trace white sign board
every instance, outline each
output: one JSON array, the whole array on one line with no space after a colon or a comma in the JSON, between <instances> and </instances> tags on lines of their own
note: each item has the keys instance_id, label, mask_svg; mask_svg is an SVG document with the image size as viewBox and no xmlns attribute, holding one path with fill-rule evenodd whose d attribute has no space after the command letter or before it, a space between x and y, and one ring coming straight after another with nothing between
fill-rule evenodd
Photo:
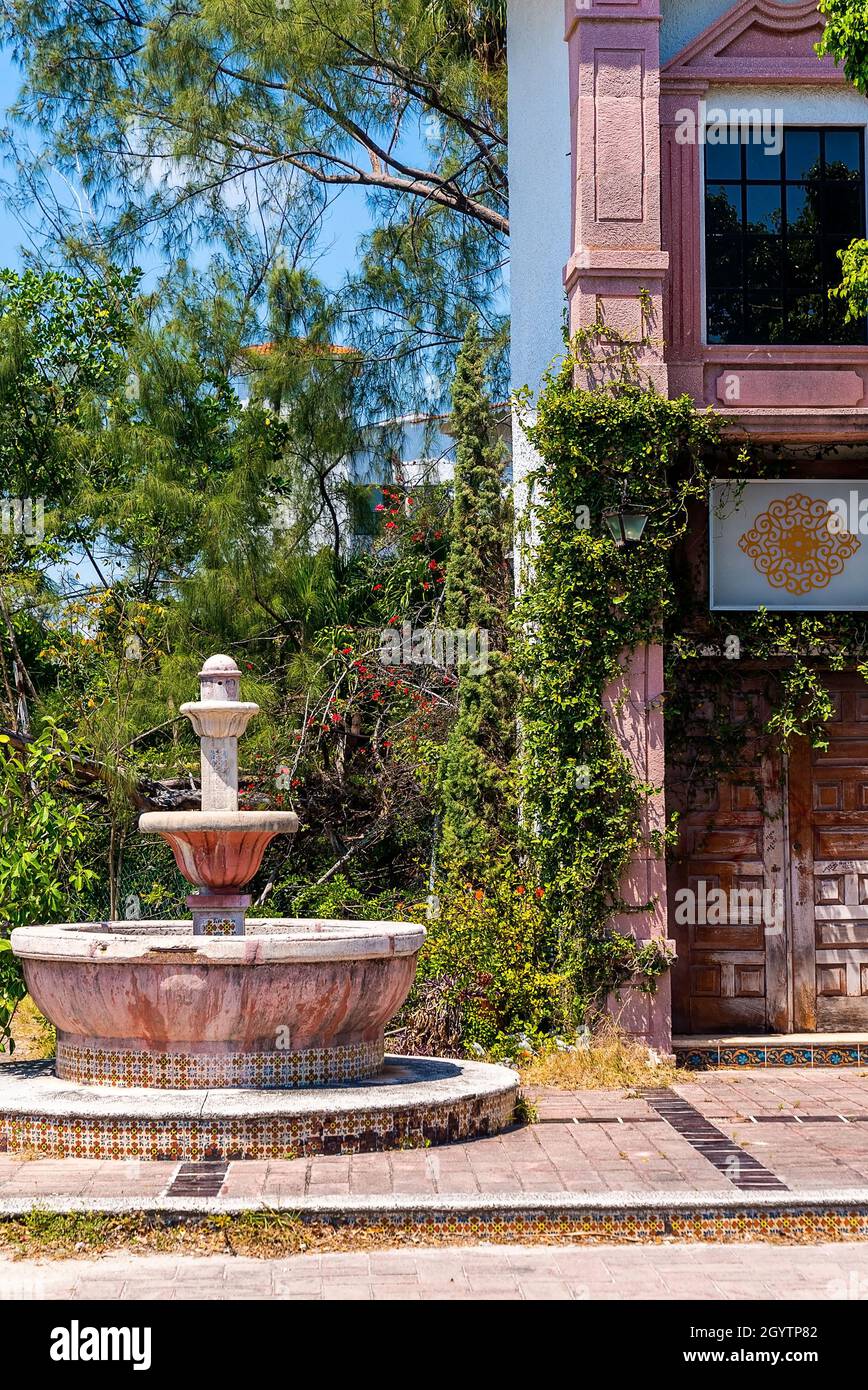
<instances>
[{"instance_id":1,"label":"white sign board","mask_svg":"<svg viewBox=\"0 0 868 1390\"><path fill-rule=\"evenodd\" d=\"M714 611L737 610L868 611L868 480L785 479L772 481L725 480L712 483L710 502L710 608Z\"/></svg>"}]
</instances>

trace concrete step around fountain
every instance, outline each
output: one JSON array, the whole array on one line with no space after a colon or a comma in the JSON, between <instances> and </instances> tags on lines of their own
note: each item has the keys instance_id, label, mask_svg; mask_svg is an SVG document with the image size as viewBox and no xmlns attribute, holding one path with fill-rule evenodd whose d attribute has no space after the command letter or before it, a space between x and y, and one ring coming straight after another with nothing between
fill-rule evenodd
<instances>
[{"instance_id":1,"label":"concrete step around fountain","mask_svg":"<svg viewBox=\"0 0 868 1390\"><path fill-rule=\"evenodd\" d=\"M379 1076L349 1086L279 1091L228 1089L205 1090L86 1086L56 1077L51 1063L9 1063L0 1069L0 1151L67 1158L196 1160L287 1158L322 1153L355 1153L440 1144L496 1134L514 1122L520 1079L508 1067L466 1060L387 1056Z\"/></svg>"}]
</instances>

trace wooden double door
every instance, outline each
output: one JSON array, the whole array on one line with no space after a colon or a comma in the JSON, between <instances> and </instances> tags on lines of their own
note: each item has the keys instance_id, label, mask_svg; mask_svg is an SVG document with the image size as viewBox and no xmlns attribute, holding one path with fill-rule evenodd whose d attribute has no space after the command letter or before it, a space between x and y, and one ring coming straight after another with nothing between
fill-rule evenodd
<instances>
[{"instance_id":1,"label":"wooden double door","mask_svg":"<svg viewBox=\"0 0 868 1390\"><path fill-rule=\"evenodd\" d=\"M667 801L681 812L679 849L668 875L670 933L677 942L678 957L673 974L673 1020L675 1032L690 1034L758 1032L868 1031L868 683L855 673L829 673L827 680L833 712L827 726L828 746L817 748L800 738L785 757L769 748L767 739L747 737L734 772L709 782L697 796L695 782L688 797L686 764L667 775ZM759 730L769 713L761 679L746 676L733 700L732 719Z\"/></svg>"}]
</instances>

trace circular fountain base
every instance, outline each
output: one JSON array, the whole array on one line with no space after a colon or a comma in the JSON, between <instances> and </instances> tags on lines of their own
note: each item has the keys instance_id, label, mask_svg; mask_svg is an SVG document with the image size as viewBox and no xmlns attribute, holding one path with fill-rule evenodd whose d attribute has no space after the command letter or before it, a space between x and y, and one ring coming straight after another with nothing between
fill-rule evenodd
<instances>
[{"instance_id":1,"label":"circular fountain base","mask_svg":"<svg viewBox=\"0 0 868 1390\"><path fill-rule=\"evenodd\" d=\"M276 919L249 922L247 935L223 937L191 934L189 921L111 922L24 927L13 932L12 947L23 960L27 986L38 1007L57 1029L57 1077L82 1085L166 1089L237 1088L263 1090L346 1084L376 1077L383 1064L385 1026L400 1007L411 987L425 928L409 923Z\"/></svg>"},{"instance_id":2,"label":"circular fountain base","mask_svg":"<svg viewBox=\"0 0 868 1390\"><path fill-rule=\"evenodd\" d=\"M495 1134L513 1122L520 1078L506 1067L473 1061L387 1056L379 1076L354 1085L304 1090L153 1089L86 1086L55 1076L52 1063L10 1063L0 1066L0 1151L69 1158L170 1160L290 1158L309 1154L354 1153L437 1144Z\"/></svg>"}]
</instances>

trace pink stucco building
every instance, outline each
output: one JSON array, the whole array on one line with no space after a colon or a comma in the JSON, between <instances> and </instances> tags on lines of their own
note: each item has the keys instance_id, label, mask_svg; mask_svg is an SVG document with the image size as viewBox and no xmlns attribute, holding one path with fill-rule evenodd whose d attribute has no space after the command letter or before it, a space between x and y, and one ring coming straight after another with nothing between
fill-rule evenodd
<instances>
[{"instance_id":1,"label":"pink stucco building","mask_svg":"<svg viewBox=\"0 0 868 1390\"><path fill-rule=\"evenodd\" d=\"M717 408L730 434L750 438L780 459L781 503L791 531L799 498L831 506L845 483L859 505L868 492L868 341L864 321L849 322L827 291L841 278L837 250L866 232L865 148L868 105L833 64L813 52L824 22L811 0L512 0L509 32L514 384L535 386L559 347L564 295L572 329L604 321L638 344L646 374L659 390ZM649 850L635 862L623 889L627 901L654 905L622 925L673 942L679 961L656 995L620 1002L622 1022L657 1046L712 1060L731 1044L762 1061L779 1045L790 1061L859 1060L860 1033L868 1045L868 685L852 670L827 677L832 713L825 750L799 742L786 757L764 754L683 818L679 853L668 867ZM710 609L862 610L860 570L868 545L855 534L842 571L800 585L761 572L746 541L733 560L706 515L697 522L693 559ZM622 701L609 691L611 718L641 778L660 788L647 811L650 833L679 802L665 749L663 652L644 648L625 662ZM764 890L781 906L774 922L709 922L678 911L688 894L706 899L708 888ZM533 454L517 428L515 455L518 476ZM748 701L760 674L745 663L740 701ZM745 507L772 505L748 489ZM781 584L767 601L761 585Z\"/></svg>"}]
</instances>

